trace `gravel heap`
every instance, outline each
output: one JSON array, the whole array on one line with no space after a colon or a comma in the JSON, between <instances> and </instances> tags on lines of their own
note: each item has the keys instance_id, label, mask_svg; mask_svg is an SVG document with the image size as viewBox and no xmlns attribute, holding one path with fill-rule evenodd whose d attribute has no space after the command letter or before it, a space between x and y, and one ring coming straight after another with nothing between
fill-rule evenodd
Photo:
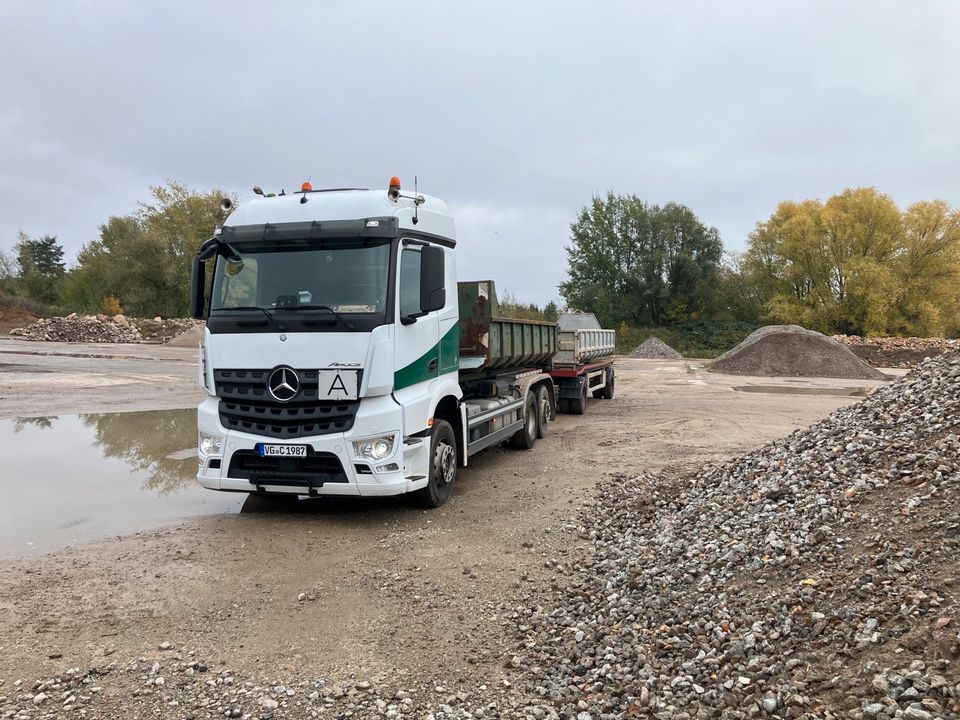
<instances>
[{"instance_id":1,"label":"gravel heap","mask_svg":"<svg viewBox=\"0 0 960 720\"><path fill-rule=\"evenodd\" d=\"M631 358L656 359L667 359L674 360L683 359L682 355L656 336L652 336L627 355Z\"/></svg>"},{"instance_id":2,"label":"gravel heap","mask_svg":"<svg viewBox=\"0 0 960 720\"><path fill-rule=\"evenodd\" d=\"M706 467L688 484L649 475L616 477L604 483L594 505L583 510L581 535L591 541L583 557L557 563L552 592L530 594L513 614L519 639L515 661L527 671L530 691L549 701L569 718L621 718L635 715L669 718L827 717L928 719L960 716L960 365L960 355L928 360L906 377L813 425L721 466Z\"/></svg>"},{"instance_id":3,"label":"gravel heap","mask_svg":"<svg viewBox=\"0 0 960 720\"><path fill-rule=\"evenodd\" d=\"M820 333L793 325L775 325L758 329L737 346L710 363L710 371L735 375L829 377L857 379L890 379L885 374L871 367L838 342Z\"/></svg>"},{"instance_id":4,"label":"gravel heap","mask_svg":"<svg viewBox=\"0 0 960 720\"><path fill-rule=\"evenodd\" d=\"M166 343L180 336L195 330L198 325L192 319L172 318L133 319L120 315L113 316L103 315L82 316L75 313L68 316L41 319L28 326L12 329L9 334L29 340L103 343L148 342ZM197 344L192 337L182 345L192 347ZM199 334L202 338L202 325Z\"/></svg>"},{"instance_id":5,"label":"gravel heap","mask_svg":"<svg viewBox=\"0 0 960 720\"><path fill-rule=\"evenodd\" d=\"M136 342L142 338L139 332L123 314L112 317L104 316L82 316L74 313L65 317L56 317L41 319L26 327L11 330L9 335L21 337L26 340L107 343Z\"/></svg>"},{"instance_id":6,"label":"gravel heap","mask_svg":"<svg viewBox=\"0 0 960 720\"><path fill-rule=\"evenodd\" d=\"M555 719L559 716L550 707L504 701L511 688L481 685L473 691L455 691L440 684L409 684L406 689L396 687L393 682L380 684L357 678L341 684L326 679L298 676L292 680L256 681L202 660L196 651L180 652L170 642L162 642L158 651L122 663L114 662L89 669L71 668L59 675L32 682L18 680L5 687L0 682L0 718L96 718L100 720L127 720L164 718L190 720L233 718L265 720L324 718L443 720L474 718L508 718Z\"/></svg>"},{"instance_id":7,"label":"gravel heap","mask_svg":"<svg viewBox=\"0 0 960 720\"><path fill-rule=\"evenodd\" d=\"M865 338L857 336L835 335L833 339L850 348L859 358L876 367L913 368L926 357L934 357L956 351L960 351L960 339L897 337Z\"/></svg>"}]
</instances>

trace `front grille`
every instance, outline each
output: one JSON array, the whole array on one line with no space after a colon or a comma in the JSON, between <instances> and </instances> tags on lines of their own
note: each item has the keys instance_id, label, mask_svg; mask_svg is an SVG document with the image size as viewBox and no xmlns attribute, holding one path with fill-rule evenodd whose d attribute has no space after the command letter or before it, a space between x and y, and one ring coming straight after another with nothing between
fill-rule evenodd
<instances>
[{"instance_id":1,"label":"front grille","mask_svg":"<svg viewBox=\"0 0 960 720\"><path fill-rule=\"evenodd\" d=\"M312 448L308 448L308 455L304 457L261 457L256 450L240 450L235 452L231 459L227 477L247 480L256 485L301 485L305 487L319 487L327 483L346 483L348 480L338 457L331 453L315 453Z\"/></svg>"},{"instance_id":2,"label":"front grille","mask_svg":"<svg viewBox=\"0 0 960 720\"><path fill-rule=\"evenodd\" d=\"M220 421L225 428L273 438L290 439L348 431L352 428L360 401L318 401L318 372L314 370L298 370L302 388L292 402L284 403L277 402L268 393L267 380L272 370L214 370L216 392L221 399L219 406Z\"/></svg>"}]
</instances>

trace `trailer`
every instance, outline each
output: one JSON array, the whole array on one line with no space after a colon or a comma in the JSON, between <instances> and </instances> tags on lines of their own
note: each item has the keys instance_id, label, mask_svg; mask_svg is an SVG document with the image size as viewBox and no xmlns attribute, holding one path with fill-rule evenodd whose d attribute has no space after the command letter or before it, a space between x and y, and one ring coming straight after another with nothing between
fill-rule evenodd
<instances>
[{"instance_id":1,"label":"trailer","mask_svg":"<svg viewBox=\"0 0 960 720\"><path fill-rule=\"evenodd\" d=\"M191 315L207 320L200 352L198 382L208 396L198 408L199 484L214 490L263 494L382 496L408 494L424 507L438 507L449 499L457 472L478 452L501 443L528 450L545 434L559 407L577 411L572 386L612 393L612 365L602 357L612 350L612 331L568 333L563 324L501 318L493 281L458 282L455 227L444 203L435 197L403 193L398 178L391 178L386 191L355 189L315 190L306 182L297 193L263 196L233 208L225 202L226 219L192 260Z\"/></svg>"},{"instance_id":2,"label":"trailer","mask_svg":"<svg viewBox=\"0 0 960 720\"><path fill-rule=\"evenodd\" d=\"M592 313L568 312L561 315L558 321L559 333L558 351L554 358L554 367L549 373L557 388L558 398L557 404L559 412L580 415L585 413L588 396L600 399L612 399L614 395L615 373L612 357L615 351L616 335L614 330L602 329Z\"/></svg>"}]
</instances>

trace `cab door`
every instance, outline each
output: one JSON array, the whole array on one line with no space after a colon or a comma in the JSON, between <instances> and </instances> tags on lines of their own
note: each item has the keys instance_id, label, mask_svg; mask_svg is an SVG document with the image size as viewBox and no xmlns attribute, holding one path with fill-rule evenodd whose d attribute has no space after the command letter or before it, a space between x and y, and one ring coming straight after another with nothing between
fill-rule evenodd
<instances>
[{"instance_id":1,"label":"cab door","mask_svg":"<svg viewBox=\"0 0 960 720\"><path fill-rule=\"evenodd\" d=\"M440 328L439 311L423 308L422 276L425 245L408 241L401 244L398 266L394 388L395 397L405 407L405 432L409 434L426 428L430 397L429 383L440 375Z\"/></svg>"}]
</instances>

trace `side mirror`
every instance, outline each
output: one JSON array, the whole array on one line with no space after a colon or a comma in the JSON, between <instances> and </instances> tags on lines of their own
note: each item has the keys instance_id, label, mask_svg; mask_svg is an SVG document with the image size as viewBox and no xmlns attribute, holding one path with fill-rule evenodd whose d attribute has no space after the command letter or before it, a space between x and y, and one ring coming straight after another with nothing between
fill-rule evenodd
<instances>
[{"instance_id":1,"label":"side mirror","mask_svg":"<svg viewBox=\"0 0 960 720\"><path fill-rule=\"evenodd\" d=\"M445 278L445 254L442 248L434 246L426 246L421 251L420 304L421 312L430 312L442 309L446 303Z\"/></svg>"},{"instance_id":2,"label":"side mirror","mask_svg":"<svg viewBox=\"0 0 960 720\"><path fill-rule=\"evenodd\" d=\"M205 307L206 261L198 255L193 258L191 275L190 292L190 313L192 318L197 319L205 319Z\"/></svg>"}]
</instances>

